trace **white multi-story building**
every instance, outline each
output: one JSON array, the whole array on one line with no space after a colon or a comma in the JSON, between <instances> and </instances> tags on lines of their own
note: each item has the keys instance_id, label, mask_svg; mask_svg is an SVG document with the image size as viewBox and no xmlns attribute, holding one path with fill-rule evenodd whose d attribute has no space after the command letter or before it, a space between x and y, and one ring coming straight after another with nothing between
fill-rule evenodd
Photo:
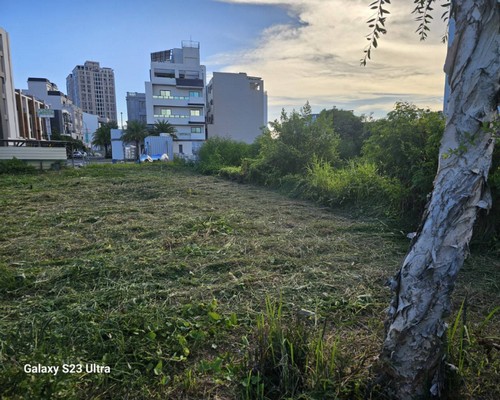
<instances>
[{"instance_id":1,"label":"white multi-story building","mask_svg":"<svg viewBox=\"0 0 500 400\"><path fill-rule=\"evenodd\" d=\"M189 157L195 155L198 149L206 139L205 124L205 93L206 71L205 66L200 65L200 48L198 42L184 41L181 48L174 49L151 53L150 81L145 83L146 101L147 124L152 125L158 121L167 121L174 126L177 132L174 141L174 154Z\"/></svg>"},{"instance_id":2,"label":"white multi-story building","mask_svg":"<svg viewBox=\"0 0 500 400\"><path fill-rule=\"evenodd\" d=\"M267 94L264 90L264 83L261 78L248 76L244 73L226 73L214 72L211 80L207 87L207 134L209 138L215 136L225 137L230 139L247 143L253 143L256 137L262 133L262 128L267 125Z\"/></svg>"},{"instance_id":3,"label":"white multi-story building","mask_svg":"<svg viewBox=\"0 0 500 400\"><path fill-rule=\"evenodd\" d=\"M103 123L113 121L117 122L117 113L114 72L112 68L100 67L99 62L91 61L87 61L82 65L77 65L69 75L66 80L67 90L68 97L79 107L85 112L99 116L99 121Z\"/></svg>"},{"instance_id":4,"label":"white multi-story building","mask_svg":"<svg viewBox=\"0 0 500 400\"><path fill-rule=\"evenodd\" d=\"M10 52L9 39L7 32L0 27L0 139L6 140L9 139L19 139L19 129L13 81L12 69Z\"/></svg>"}]
</instances>

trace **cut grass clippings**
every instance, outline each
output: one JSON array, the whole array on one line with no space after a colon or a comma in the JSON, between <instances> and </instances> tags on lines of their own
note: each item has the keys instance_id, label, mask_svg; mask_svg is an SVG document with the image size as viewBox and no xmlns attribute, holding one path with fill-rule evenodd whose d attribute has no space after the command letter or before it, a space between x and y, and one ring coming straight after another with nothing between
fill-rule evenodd
<instances>
[{"instance_id":1,"label":"cut grass clippings","mask_svg":"<svg viewBox=\"0 0 500 400\"><path fill-rule=\"evenodd\" d=\"M247 398L362 398L383 339L383 322L390 295L384 284L397 268L408 245L403 235L387 227L382 221L353 219L305 201L293 200L266 189L223 180L164 165L133 165L97 166L36 175L0 176L0 217L3 225L0 234L0 392L4 399L44 398L115 399L224 399ZM463 377L455 381L457 397L499 399L500 391L495 383L500 365L497 352L499 313L487 317L500 304L499 285L500 263L487 255L473 255L462 270L454 298L457 311L467 293L468 302L467 324L471 339L459 349ZM281 371L304 371L288 388L265 387L258 365L270 366L256 356L268 352L261 348L273 331L289 349L300 349L304 365L279 363L290 367ZM58 374L37 374L25 371L26 365L60 366ZM109 367L109 373L92 371L93 366ZM279 307L280 318L273 317L272 307ZM63 365L72 366L74 373L62 372Z\"/></svg>"}]
</instances>

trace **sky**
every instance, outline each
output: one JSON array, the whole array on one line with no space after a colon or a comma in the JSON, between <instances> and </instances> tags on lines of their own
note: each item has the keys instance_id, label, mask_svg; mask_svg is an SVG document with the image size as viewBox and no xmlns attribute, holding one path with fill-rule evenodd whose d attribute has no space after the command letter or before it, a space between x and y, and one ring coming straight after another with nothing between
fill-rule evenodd
<instances>
[{"instance_id":1,"label":"sky","mask_svg":"<svg viewBox=\"0 0 500 400\"><path fill-rule=\"evenodd\" d=\"M53 0L35 4L27 1L0 0L0 26L9 33L15 88L26 89L28 77L47 78L66 94L66 78L76 65L83 65L86 60L98 61L100 66L114 69L119 124L126 121L126 92L145 92L145 82L149 79L150 53L180 47L183 40L200 41L201 64L206 65L208 80L213 72L242 72L263 78L268 97L268 116L271 121L278 118L282 109L287 111L298 110L308 101L315 112L334 107L383 118L398 101L408 101L420 107L441 111L445 76L442 71L447 47L440 41L447 28L440 18L443 10L437 5L431 31L426 42L419 41L412 0L400 0L388 6L390 12L386 24L388 34L381 39L367 67L359 65L370 31L366 22L372 15L370 0L88 0L82 2Z\"/></svg>"}]
</instances>

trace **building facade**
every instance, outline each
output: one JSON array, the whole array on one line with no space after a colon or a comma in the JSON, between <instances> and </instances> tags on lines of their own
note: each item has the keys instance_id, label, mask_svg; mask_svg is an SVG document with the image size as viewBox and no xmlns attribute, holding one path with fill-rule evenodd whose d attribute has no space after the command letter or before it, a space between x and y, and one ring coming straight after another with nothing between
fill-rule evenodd
<instances>
[{"instance_id":1,"label":"building facade","mask_svg":"<svg viewBox=\"0 0 500 400\"><path fill-rule=\"evenodd\" d=\"M264 89L264 83L261 78L248 76L244 73L226 73L214 72L211 80L207 87L207 134L209 138L215 136L225 137L237 141L248 143L253 143L256 137L262 133L262 127L267 126L267 94Z\"/></svg>"},{"instance_id":2,"label":"building facade","mask_svg":"<svg viewBox=\"0 0 500 400\"><path fill-rule=\"evenodd\" d=\"M175 127L177 136L174 141L174 154L186 157L193 157L206 138L205 117L205 93L206 71L205 66L200 65L200 48L198 42L184 41L181 48L174 49L151 53L150 81L145 83L146 109L146 121L149 126L158 121L167 121Z\"/></svg>"},{"instance_id":3,"label":"building facade","mask_svg":"<svg viewBox=\"0 0 500 400\"><path fill-rule=\"evenodd\" d=\"M127 92L126 100L127 106L127 121L138 121L143 123L147 123L146 102L146 97L145 93L131 92Z\"/></svg>"},{"instance_id":4,"label":"building facade","mask_svg":"<svg viewBox=\"0 0 500 400\"><path fill-rule=\"evenodd\" d=\"M48 105L50 109L54 110L54 118L50 118L51 130L51 134L59 134L73 137L74 139L83 140L83 113L82 109L73 104L70 98L60 91L58 89L56 85L45 78L36 78L30 77L28 80L28 93L43 101Z\"/></svg>"},{"instance_id":5,"label":"building facade","mask_svg":"<svg viewBox=\"0 0 500 400\"><path fill-rule=\"evenodd\" d=\"M67 91L68 96L76 106L80 107L85 112L91 114L98 115L102 123L113 121L117 122L117 114L115 84L114 72L112 68L100 67L99 62L91 61L87 61L82 65L77 65L66 79Z\"/></svg>"},{"instance_id":6,"label":"building facade","mask_svg":"<svg viewBox=\"0 0 500 400\"><path fill-rule=\"evenodd\" d=\"M15 139L19 139L19 129L14 87L11 61L10 48L8 33L0 27L0 140Z\"/></svg>"},{"instance_id":7,"label":"building facade","mask_svg":"<svg viewBox=\"0 0 500 400\"><path fill-rule=\"evenodd\" d=\"M50 132L50 121L46 118L42 117L39 110L46 110L47 108L44 102L36 98L35 96L25 93L21 90L16 89L15 91L16 105L18 118L20 138L28 140L47 140L48 138L47 132Z\"/></svg>"}]
</instances>

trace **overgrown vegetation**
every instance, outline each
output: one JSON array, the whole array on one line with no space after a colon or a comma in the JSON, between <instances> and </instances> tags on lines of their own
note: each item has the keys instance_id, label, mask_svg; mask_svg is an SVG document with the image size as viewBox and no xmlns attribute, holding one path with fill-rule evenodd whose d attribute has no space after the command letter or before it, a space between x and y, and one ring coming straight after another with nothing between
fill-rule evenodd
<instances>
[{"instance_id":1,"label":"overgrown vegetation","mask_svg":"<svg viewBox=\"0 0 500 400\"><path fill-rule=\"evenodd\" d=\"M345 208L371 216L378 216L392 219L402 228L410 231L416 229L432 188L433 180L437 169L439 146L445 123L442 113L419 108L409 103L397 103L394 109L386 118L378 120L355 116L352 112L333 108L313 116L307 103L300 111L287 114L284 110L279 121L274 121L251 146L226 140L209 142L201 148L199 167L204 173L212 173L241 182L249 182L274 187L293 195L315 200L324 205L336 208ZM500 230L499 173L500 152L496 151L489 181L495 204L488 216L482 216L477 225L475 243L481 243L498 248Z\"/></svg>"},{"instance_id":2,"label":"overgrown vegetation","mask_svg":"<svg viewBox=\"0 0 500 400\"><path fill-rule=\"evenodd\" d=\"M383 286L406 250L408 240L378 219L358 220L251 185L243 185L164 164L95 165L81 169L30 175L0 175L2 229L0 236L0 392L4 399L116 399L286 399L360 399L370 392L375 399L377 387L370 386L371 370L379 352L389 292ZM450 363L460 369L460 375L449 374L453 384L453 398L497 399L500 395L496 382L500 366L498 350L499 259L478 253L468 260L457 285L455 310L459 323L450 332ZM61 373L63 364L109 366L110 373ZM24 372L25 365L61 366L57 375ZM467 296L468 304L465 321L462 302Z\"/></svg>"},{"instance_id":3,"label":"overgrown vegetation","mask_svg":"<svg viewBox=\"0 0 500 400\"><path fill-rule=\"evenodd\" d=\"M36 173L36 168L22 160L20 160L14 157L10 160L0 160L0 175L5 174L32 174Z\"/></svg>"}]
</instances>

